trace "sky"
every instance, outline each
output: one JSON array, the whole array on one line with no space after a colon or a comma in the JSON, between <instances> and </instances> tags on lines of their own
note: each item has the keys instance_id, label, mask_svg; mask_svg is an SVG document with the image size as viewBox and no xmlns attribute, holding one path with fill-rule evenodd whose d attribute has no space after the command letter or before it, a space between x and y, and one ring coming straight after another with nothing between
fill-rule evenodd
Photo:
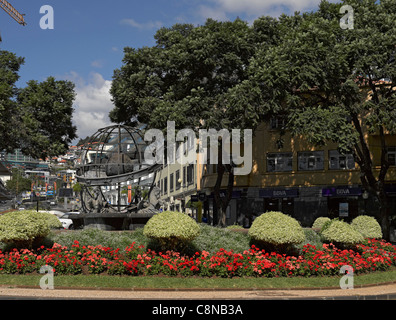
<instances>
[{"instance_id":1,"label":"sky","mask_svg":"<svg viewBox=\"0 0 396 320\"><path fill-rule=\"evenodd\" d=\"M25 59L25 63L20 69L18 87L24 87L29 80L45 81L50 75L59 80L70 80L76 84L76 99L74 103L74 123L77 127L77 134L81 139L94 134L98 129L111 125L108 115L113 106L109 92L114 70L122 66L123 50L126 47L138 48L155 45L154 35L159 28L172 26L177 23L191 23L195 25L204 24L208 17L220 21L234 20L238 17L250 23L260 16L278 16L282 13L291 14L297 11L309 11L316 10L321 0L147 0L143 1L129 0L96 1L90 0L79 1L75 0L8 0L20 13L25 14L26 27L20 25L0 9L0 33L3 40L0 44L0 49L10 51ZM49 24L48 11L40 11L46 4L53 8L53 29L42 29L41 24Z\"/></svg>"}]
</instances>

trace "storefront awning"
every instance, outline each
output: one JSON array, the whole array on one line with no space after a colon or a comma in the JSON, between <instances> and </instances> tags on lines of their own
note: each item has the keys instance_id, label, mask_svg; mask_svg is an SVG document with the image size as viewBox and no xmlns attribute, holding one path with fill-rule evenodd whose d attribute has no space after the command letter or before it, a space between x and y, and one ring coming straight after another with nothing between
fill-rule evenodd
<instances>
[{"instance_id":1,"label":"storefront awning","mask_svg":"<svg viewBox=\"0 0 396 320\"><path fill-rule=\"evenodd\" d=\"M353 187L344 186L340 187L322 188L322 196L325 197L343 197L354 196L358 196L362 195L362 189L359 187Z\"/></svg>"},{"instance_id":2,"label":"storefront awning","mask_svg":"<svg viewBox=\"0 0 396 320\"><path fill-rule=\"evenodd\" d=\"M232 199L237 199L241 198L242 194L243 193L239 190L236 190L232 191ZM227 191L225 190L220 190L220 197L222 198L226 197L227 193ZM214 192L212 192L207 198L213 199L214 197ZM202 202L202 199L201 200Z\"/></svg>"},{"instance_id":3,"label":"storefront awning","mask_svg":"<svg viewBox=\"0 0 396 320\"><path fill-rule=\"evenodd\" d=\"M260 189L259 192L259 197L264 198L295 198L299 196L299 191L297 188L291 189L283 189L279 188L277 189Z\"/></svg>"}]
</instances>

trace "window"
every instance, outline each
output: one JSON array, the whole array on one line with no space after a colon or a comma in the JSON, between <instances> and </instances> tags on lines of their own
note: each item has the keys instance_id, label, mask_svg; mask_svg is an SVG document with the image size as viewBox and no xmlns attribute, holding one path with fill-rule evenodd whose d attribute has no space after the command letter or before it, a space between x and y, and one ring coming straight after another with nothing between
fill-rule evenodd
<instances>
[{"instance_id":1,"label":"window","mask_svg":"<svg viewBox=\"0 0 396 320\"><path fill-rule=\"evenodd\" d=\"M280 129L284 129L286 124L286 117L284 116L275 116L270 119L270 128L273 130Z\"/></svg>"},{"instance_id":2,"label":"window","mask_svg":"<svg viewBox=\"0 0 396 320\"><path fill-rule=\"evenodd\" d=\"M194 164L190 164L187 168L187 185L193 184L194 182Z\"/></svg>"},{"instance_id":3,"label":"window","mask_svg":"<svg viewBox=\"0 0 396 320\"><path fill-rule=\"evenodd\" d=\"M291 153L269 153L267 156L267 172L286 171L292 171L293 154Z\"/></svg>"},{"instance_id":4,"label":"window","mask_svg":"<svg viewBox=\"0 0 396 320\"><path fill-rule=\"evenodd\" d=\"M324 151L315 151L313 152L299 152L298 155L298 170L304 171L315 170L323 170L324 168Z\"/></svg>"},{"instance_id":5,"label":"window","mask_svg":"<svg viewBox=\"0 0 396 320\"><path fill-rule=\"evenodd\" d=\"M330 150L329 153L329 169L332 170L350 170L355 169L355 163L354 158L352 154L340 154L338 150Z\"/></svg>"},{"instance_id":6,"label":"window","mask_svg":"<svg viewBox=\"0 0 396 320\"><path fill-rule=\"evenodd\" d=\"M176 190L179 190L181 186L180 179L180 170L177 170L175 174L175 179L176 179L175 183L176 187Z\"/></svg>"},{"instance_id":7,"label":"window","mask_svg":"<svg viewBox=\"0 0 396 320\"><path fill-rule=\"evenodd\" d=\"M166 195L168 191L168 179L166 176L163 181L164 181L164 194Z\"/></svg>"},{"instance_id":8,"label":"window","mask_svg":"<svg viewBox=\"0 0 396 320\"><path fill-rule=\"evenodd\" d=\"M174 190L174 173L171 173L170 176L170 182L169 180L170 188L170 192L173 192Z\"/></svg>"},{"instance_id":9,"label":"window","mask_svg":"<svg viewBox=\"0 0 396 320\"><path fill-rule=\"evenodd\" d=\"M390 166L396 166L396 147L388 147L387 150L387 160Z\"/></svg>"}]
</instances>

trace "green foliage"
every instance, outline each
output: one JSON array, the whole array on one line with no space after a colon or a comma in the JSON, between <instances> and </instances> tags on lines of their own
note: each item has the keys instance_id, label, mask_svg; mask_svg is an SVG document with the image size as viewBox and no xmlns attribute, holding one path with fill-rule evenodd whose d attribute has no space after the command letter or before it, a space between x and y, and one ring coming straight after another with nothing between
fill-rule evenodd
<instances>
[{"instance_id":1,"label":"green foliage","mask_svg":"<svg viewBox=\"0 0 396 320\"><path fill-rule=\"evenodd\" d=\"M362 215L357 217L351 222L351 226L356 230L362 234L364 238L370 238L381 239L382 237L382 232L381 228L379 224L375 218L370 216L369 216Z\"/></svg>"},{"instance_id":2,"label":"green foliage","mask_svg":"<svg viewBox=\"0 0 396 320\"><path fill-rule=\"evenodd\" d=\"M318 217L314 222L312 226L313 229L317 229L317 230L321 231L323 226L326 222L331 221L331 219L327 217Z\"/></svg>"},{"instance_id":3,"label":"green foliage","mask_svg":"<svg viewBox=\"0 0 396 320\"><path fill-rule=\"evenodd\" d=\"M299 244L305 240L305 235L303 229L297 220L280 212L266 212L255 219L249 231L249 236L254 240L274 245L286 245Z\"/></svg>"},{"instance_id":4,"label":"green foliage","mask_svg":"<svg viewBox=\"0 0 396 320\"><path fill-rule=\"evenodd\" d=\"M73 192L78 193L82 191L82 187L80 183L78 183L78 182L74 184L73 187Z\"/></svg>"},{"instance_id":5,"label":"green foliage","mask_svg":"<svg viewBox=\"0 0 396 320\"><path fill-rule=\"evenodd\" d=\"M18 137L20 129L18 125L19 123L17 108L14 98L17 92L16 82L20 79L18 73L21 65L24 63L24 59L15 55L16 54L6 51L0 50L0 131L1 135L0 144L0 150L5 150L11 153L18 145L18 140L14 137Z\"/></svg>"},{"instance_id":6,"label":"green foliage","mask_svg":"<svg viewBox=\"0 0 396 320\"><path fill-rule=\"evenodd\" d=\"M31 189L32 180L24 177L22 174L22 172L17 169L13 168L15 169L12 169L12 178L6 182L6 186L8 190L12 191L13 193L18 194L24 191L30 191Z\"/></svg>"},{"instance_id":7,"label":"green foliage","mask_svg":"<svg viewBox=\"0 0 396 320\"><path fill-rule=\"evenodd\" d=\"M45 220L48 225L50 229L59 229L63 228L62 224L56 215L52 214L48 212L39 212L39 215L41 219Z\"/></svg>"},{"instance_id":8,"label":"green foliage","mask_svg":"<svg viewBox=\"0 0 396 320\"><path fill-rule=\"evenodd\" d=\"M338 246L344 246L348 247L360 243L362 243L364 239L360 232L356 231L351 225L346 222L339 220L335 219L328 222L326 222L322 229L321 235L326 242L330 242Z\"/></svg>"},{"instance_id":9,"label":"green foliage","mask_svg":"<svg viewBox=\"0 0 396 320\"><path fill-rule=\"evenodd\" d=\"M143 230L144 235L160 242L162 248L176 249L183 246L198 236L200 232L200 228L194 219L183 213L172 211L164 211L154 216L148 221Z\"/></svg>"},{"instance_id":10,"label":"green foliage","mask_svg":"<svg viewBox=\"0 0 396 320\"><path fill-rule=\"evenodd\" d=\"M27 83L27 87L20 90L17 99L20 107L24 130L22 136L24 143L21 147L22 152L33 156L37 158L44 158L48 155L52 156L62 154L66 152L69 144L76 136L76 127L72 124L73 104L75 97L74 84L69 81L56 81L54 77L49 77L41 83L32 80Z\"/></svg>"},{"instance_id":11,"label":"green foliage","mask_svg":"<svg viewBox=\"0 0 396 320\"><path fill-rule=\"evenodd\" d=\"M19 78L19 69L25 60L12 53L0 50L0 133L2 138L0 142L0 150L5 150L10 152L19 147L24 154L39 158L57 155L65 153L68 145L76 136L76 127L72 125L73 102L75 97L74 84L69 81L56 81L52 76L40 83L36 81L29 81L25 88L17 88L16 84Z\"/></svg>"},{"instance_id":12,"label":"green foliage","mask_svg":"<svg viewBox=\"0 0 396 320\"><path fill-rule=\"evenodd\" d=\"M12 244L18 247L24 247L31 248L33 242L45 238L50 232L51 228L59 228L62 226L58 219L52 214L45 212L39 212L32 210L26 210L22 211L16 211L4 214L5 215L0 216L0 242L8 244Z\"/></svg>"},{"instance_id":13,"label":"green foliage","mask_svg":"<svg viewBox=\"0 0 396 320\"><path fill-rule=\"evenodd\" d=\"M145 47L137 49L125 48L124 66L114 72L114 78L110 92L114 98L115 107L110 113L110 118L115 122L129 123L136 117L141 122L146 123L149 127L166 128L166 120L176 121L176 128L194 127L219 128L238 128L244 124L237 122L231 124L235 117L236 113L229 113L225 105L218 108L213 107L223 101L223 95L231 88L248 77L246 67L255 50L256 42L266 39L267 26L275 24L274 20L263 21L255 24L255 28L249 27L247 23L239 19L232 22L220 22L208 19L205 24L197 27L189 24L177 24L169 28L161 28L155 35L156 45L152 47ZM271 28L269 32L273 35L277 28ZM237 114L239 118L245 112ZM257 122L256 116L251 119ZM205 119L205 124L200 120Z\"/></svg>"}]
</instances>

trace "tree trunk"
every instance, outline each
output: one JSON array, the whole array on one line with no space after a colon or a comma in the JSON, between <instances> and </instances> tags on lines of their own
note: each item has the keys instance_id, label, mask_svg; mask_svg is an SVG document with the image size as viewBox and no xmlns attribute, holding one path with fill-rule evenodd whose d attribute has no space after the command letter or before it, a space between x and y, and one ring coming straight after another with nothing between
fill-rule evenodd
<instances>
[{"instance_id":1,"label":"tree trunk","mask_svg":"<svg viewBox=\"0 0 396 320\"><path fill-rule=\"evenodd\" d=\"M218 155L217 174L217 178L216 183L214 189L214 196L215 204L217 211L217 220L213 223L220 227L226 227L226 211L232 197L233 186L234 182L234 178L233 169L231 164L223 164L222 157L222 144L219 140ZM226 171L228 172L228 182L226 194L220 194L222 180Z\"/></svg>"},{"instance_id":2,"label":"tree trunk","mask_svg":"<svg viewBox=\"0 0 396 320\"><path fill-rule=\"evenodd\" d=\"M381 169L378 178L375 177L371 157L369 146L365 139L363 131L357 114L352 114L352 121L359 135L359 140L360 144L355 144L355 161L359 164L361 173L361 181L363 186L372 196L378 200L379 204L377 219L382 228L383 238L388 241L390 240L390 226L389 215L388 200L385 188L385 179L389 168L389 164L386 158L386 154L387 150L385 142L385 136L382 126L379 131L381 140Z\"/></svg>"},{"instance_id":3,"label":"tree trunk","mask_svg":"<svg viewBox=\"0 0 396 320\"><path fill-rule=\"evenodd\" d=\"M377 198L379 201L379 222L381 226L383 237L385 240L390 241L390 226L388 200L384 186L382 186L378 192Z\"/></svg>"}]
</instances>

